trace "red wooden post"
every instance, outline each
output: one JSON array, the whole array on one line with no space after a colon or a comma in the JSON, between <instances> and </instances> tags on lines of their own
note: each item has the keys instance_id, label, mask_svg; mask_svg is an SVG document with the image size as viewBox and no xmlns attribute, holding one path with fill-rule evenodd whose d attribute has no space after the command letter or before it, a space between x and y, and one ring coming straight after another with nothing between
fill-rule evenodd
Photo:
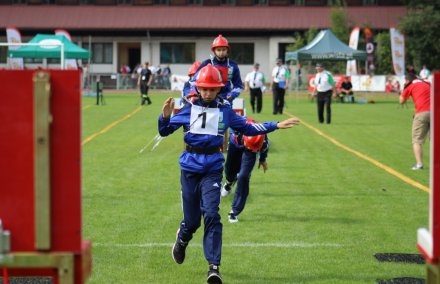
<instances>
[{"instance_id":1,"label":"red wooden post","mask_svg":"<svg viewBox=\"0 0 440 284\"><path fill-rule=\"evenodd\" d=\"M417 231L417 245L419 250L423 255L427 262L428 274L427 279L427 283L440 283L440 269L439 265L440 247L440 148L438 145L440 142L440 129L436 129L440 127L440 72L435 72L433 75L433 84L431 90L431 115L430 138L430 185L429 214L429 230L422 228Z\"/></svg>"},{"instance_id":2,"label":"red wooden post","mask_svg":"<svg viewBox=\"0 0 440 284\"><path fill-rule=\"evenodd\" d=\"M2 83L2 102L0 106L0 164L0 179L3 183L0 187L0 218L3 222L4 229L10 233L10 250L7 254L0 252L0 267L7 267L10 278L14 276L52 276L55 283L84 283L90 273L91 261L91 244L82 240L81 195L81 104L80 73L76 70L65 71L57 70L26 70L22 71L0 70L0 76ZM42 103L38 98L40 92L49 91Z\"/></svg>"}]
</instances>

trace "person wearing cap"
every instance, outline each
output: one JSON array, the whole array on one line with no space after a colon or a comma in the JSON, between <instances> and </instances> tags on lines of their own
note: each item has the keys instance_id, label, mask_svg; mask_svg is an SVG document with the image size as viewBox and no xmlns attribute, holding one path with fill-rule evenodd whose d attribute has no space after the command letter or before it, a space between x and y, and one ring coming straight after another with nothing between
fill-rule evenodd
<instances>
[{"instance_id":1,"label":"person wearing cap","mask_svg":"<svg viewBox=\"0 0 440 284\"><path fill-rule=\"evenodd\" d=\"M221 35L218 35L214 40L211 46L211 50L213 53L210 58L203 61L199 67L196 74L191 80L191 84L194 84L196 80L198 75L197 75L200 70L207 65L210 64L219 70L222 77L222 82L224 85L220 93L220 95L231 103L235 98L239 96L244 87L242 82L239 68L237 63L229 59L230 48L229 43L227 39Z\"/></svg>"},{"instance_id":2,"label":"person wearing cap","mask_svg":"<svg viewBox=\"0 0 440 284\"><path fill-rule=\"evenodd\" d=\"M332 95L336 98L336 91L335 82L331 73L325 70L323 64L318 63L316 66L317 73L314 79L314 89L312 93L313 97L317 97L317 101L318 117L319 123L324 123L324 107L326 111L326 123L329 124L331 123L331 107Z\"/></svg>"},{"instance_id":3,"label":"person wearing cap","mask_svg":"<svg viewBox=\"0 0 440 284\"><path fill-rule=\"evenodd\" d=\"M399 98L400 105L404 105L411 96L415 106L416 113L413 118L412 127L412 138L413 152L415 157L416 163L412 168L412 170L419 170L423 169L423 146L430 128L430 111L431 107L430 102L431 84L424 80L419 79L413 74L407 74L405 77L406 82L405 83L404 89Z\"/></svg>"},{"instance_id":4,"label":"person wearing cap","mask_svg":"<svg viewBox=\"0 0 440 284\"><path fill-rule=\"evenodd\" d=\"M349 76L345 76L344 79L344 80L341 84L340 89L341 93L340 94L340 100L342 104L344 101L344 99L347 95L347 97L351 103L354 103L354 94L352 88L352 84L349 80Z\"/></svg>"},{"instance_id":5,"label":"person wearing cap","mask_svg":"<svg viewBox=\"0 0 440 284\"><path fill-rule=\"evenodd\" d=\"M274 115L283 113L284 101L285 93L288 88L290 76L290 72L286 66L281 63L283 63L282 59L278 58L276 60L276 65L272 71L272 76L271 87L273 95L273 113Z\"/></svg>"},{"instance_id":6,"label":"person wearing cap","mask_svg":"<svg viewBox=\"0 0 440 284\"><path fill-rule=\"evenodd\" d=\"M183 219L177 232L176 241L172 249L172 256L175 262L181 265L184 261L187 247L194 234L201 224L202 216L205 224L204 230L203 245L204 255L209 265L207 283L223 283L219 270L221 258L222 236L222 225L219 214L224 156L221 150L227 129L231 128L246 135L252 136L269 133L278 129L290 128L300 123L297 118L290 118L280 122L250 123L243 117L237 114L219 95L221 89L224 85L220 72L210 64L200 69L195 85L197 92L197 100L187 102L177 114L171 117L174 109L174 100L170 96L164 103L161 114L158 119L158 126L159 134L163 137L170 135L178 129L183 126L185 149L179 159L181 174L180 178Z\"/></svg>"},{"instance_id":7,"label":"person wearing cap","mask_svg":"<svg viewBox=\"0 0 440 284\"><path fill-rule=\"evenodd\" d=\"M260 63L255 63L253 67L253 71L247 74L245 78L245 90L250 90L250 102L252 109L252 113L260 113L262 109L262 93L265 86L266 79L265 78L264 73L260 72L259 69ZM256 106L254 105L256 101Z\"/></svg>"},{"instance_id":8,"label":"person wearing cap","mask_svg":"<svg viewBox=\"0 0 440 284\"><path fill-rule=\"evenodd\" d=\"M264 173L267 171L268 167L266 160L269 148L269 140L267 134L265 135L247 136L237 131L230 130L230 136L228 145L227 156L225 164L225 174L226 182L222 185L221 197L227 197L232 191L232 187L236 182L236 187L231 210L228 214L228 219L230 223L234 223L238 222L238 216L244 209L249 193L249 187L251 175L257 160L257 156L259 156L259 160L258 169L263 168ZM247 122L256 123L253 119L248 118Z\"/></svg>"}]
</instances>

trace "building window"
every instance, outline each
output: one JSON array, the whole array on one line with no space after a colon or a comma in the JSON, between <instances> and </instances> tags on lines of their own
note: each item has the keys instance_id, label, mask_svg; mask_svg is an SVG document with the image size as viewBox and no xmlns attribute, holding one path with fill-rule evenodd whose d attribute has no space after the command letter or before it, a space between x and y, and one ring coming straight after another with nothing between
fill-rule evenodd
<instances>
[{"instance_id":1,"label":"building window","mask_svg":"<svg viewBox=\"0 0 440 284\"><path fill-rule=\"evenodd\" d=\"M236 5L236 0L221 0L221 5L225 5L234 6Z\"/></svg>"},{"instance_id":2,"label":"building window","mask_svg":"<svg viewBox=\"0 0 440 284\"><path fill-rule=\"evenodd\" d=\"M267 0L255 0L255 5L260 5L267 6L269 1Z\"/></svg>"},{"instance_id":3,"label":"building window","mask_svg":"<svg viewBox=\"0 0 440 284\"><path fill-rule=\"evenodd\" d=\"M168 2L168 0L154 0L154 5L166 5L170 4Z\"/></svg>"},{"instance_id":4,"label":"building window","mask_svg":"<svg viewBox=\"0 0 440 284\"><path fill-rule=\"evenodd\" d=\"M0 46L0 63L7 63L7 53L8 47L6 46Z\"/></svg>"},{"instance_id":5,"label":"building window","mask_svg":"<svg viewBox=\"0 0 440 284\"><path fill-rule=\"evenodd\" d=\"M377 5L377 0L363 0L364 3L363 4L364 6Z\"/></svg>"},{"instance_id":6,"label":"building window","mask_svg":"<svg viewBox=\"0 0 440 284\"><path fill-rule=\"evenodd\" d=\"M195 60L195 43L160 43L160 64L192 64Z\"/></svg>"},{"instance_id":7,"label":"building window","mask_svg":"<svg viewBox=\"0 0 440 284\"><path fill-rule=\"evenodd\" d=\"M303 6L305 5L304 0L290 0L290 4L294 6Z\"/></svg>"},{"instance_id":8,"label":"building window","mask_svg":"<svg viewBox=\"0 0 440 284\"><path fill-rule=\"evenodd\" d=\"M188 5L203 5L203 0L188 0Z\"/></svg>"},{"instance_id":9,"label":"building window","mask_svg":"<svg viewBox=\"0 0 440 284\"><path fill-rule=\"evenodd\" d=\"M113 44L111 43L92 43L92 59L93 63L108 64L112 64L113 62Z\"/></svg>"},{"instance_id":10,"label":"building window","mask_svg":"<svg viewBox=\"0 0 440 284\"><path fill-rule=\"evenodd\" d=\"M230 52L231 50L230 58L236 62L238 64L253 64L254 62L254 43L229 43L230 45Z\"/></svg>"}]
</instances>

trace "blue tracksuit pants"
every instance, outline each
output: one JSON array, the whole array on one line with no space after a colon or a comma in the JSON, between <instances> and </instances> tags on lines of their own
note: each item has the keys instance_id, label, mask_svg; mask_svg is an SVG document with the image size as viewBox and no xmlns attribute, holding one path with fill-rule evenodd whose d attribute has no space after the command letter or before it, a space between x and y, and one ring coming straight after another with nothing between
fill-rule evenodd
<instances>
[{"instance_id":1,"label":"blue tracksuit pants","mask_svg":"<svg viewBox=\"0 0 440 284\"><path fill-rule=\"evenodd\" d=\"M202 174L198 173L181 170L181 189L182 199L183 219L180 225L179 238L183 241L187 242L191 240L194 234L201 224L201 218L203 215L204 223L204 232L203 245L205 257L209 264L220 265L222 241L222 225L220 221L219 209L222 177L222 170Z\"/></svg>"},{"instance_id":2,"label":"blue tracksuit pants","mask_svg":"<svg viewBox=\"0 0 440 284\"><path fill-rule=\"evenodd\" d=\"M237 179L236 188L232 205L232 211L235 216L239 215L244 209L249 192L249 186L251 174L256 162L257 153L242 149L236 147L233 143L229 143L226 162L225 165L225 170L226 180L231 183Z\"/></svg>"}]
</instances>

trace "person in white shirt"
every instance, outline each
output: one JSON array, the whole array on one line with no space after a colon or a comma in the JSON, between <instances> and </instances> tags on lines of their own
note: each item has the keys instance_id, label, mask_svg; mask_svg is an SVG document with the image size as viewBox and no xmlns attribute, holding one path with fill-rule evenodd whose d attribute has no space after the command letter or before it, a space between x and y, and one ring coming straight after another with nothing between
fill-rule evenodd
<instances>
[{"instance_id":1,"label":"person in white shirt","mask_svg":"<svg viewBox=\"0 0 440 284\"><path fill-rule=\"evenodd\" d=\"M335 82L331 73L325 70L323 64L318 63L316 66L317 73L314 80L314 89L312 95L317 98L318 117L319 123L324 123L324 106L326 109L326 123L329 124L331 123L331 109L332 93L335 98L336 94Z\"/></svg>"},{"instance_id":2,"label":"person in white shirt","mask_svg":"<svg viewBox=\"0 0 440 284\"><path fill-rule=\"evenodd\" d=\"M290 72L286 66L282 64L284 62L279 57L276 61L276 65L273 69L272 74L272 78L271 87L273 94L273 113L274 115L283 113L284 101L285 92L288 88L290 76Z\"/></svg>"},{"instance_id":3,"label":"person in white shirt","mask_svg":"<svg viewBox=\"0 0 440 284\"><path fill-rule=\"evenodd\" d=\"M426 80L428 79L431 74L430 70L428 69L427 69L426 65L423 65L423 67L420 72L419 75L421 79Z\"/></svg>"},{"instance_id":4,"label":"person in white shirt","mask_svg":"<svg viewBox=\"0 0 440 284\"><path fill-rule=\"evenodd\" d=\"M255 63L253 67L253 71L247 74L245 78L245 90L250 90L250 101L252 109L252 113L256 113L254 112L260 113L262 109L262 96L263 88L265 88L265 84L266 80L264 75L259 69L260 63ZM256 102L256 109L255 106L255 100Z\"/></svg>"}]
</instances>

